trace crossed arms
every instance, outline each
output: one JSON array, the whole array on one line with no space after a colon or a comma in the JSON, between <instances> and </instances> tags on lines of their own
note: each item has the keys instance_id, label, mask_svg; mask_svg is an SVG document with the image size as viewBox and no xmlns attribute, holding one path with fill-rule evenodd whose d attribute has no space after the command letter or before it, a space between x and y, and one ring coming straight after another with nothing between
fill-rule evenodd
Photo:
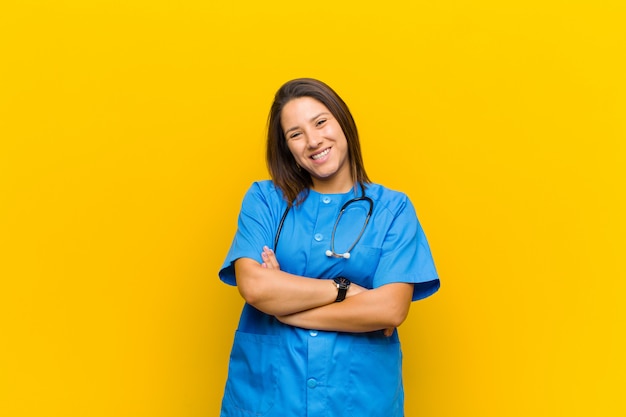
<instances>
[{"instance_id":1,"label":"crossed arms","mask_svg":"<svg viewBox=\"0 0 626 417\"><path fill-rule=\"evenodd\" d=\"M239 291L246 302L263 312L274 316L283 323L298 327L330 331L355 332L366 332L385 329L385 334L389 336L407 317L413 294L413 284L405 283L393 283L369 290L352 282L344 301L336 303L337 289L333 280L302 277L281 271L273 251L264 246L262 254L263 264L249 258L241 258L235 261L235 272Z\"/></svg>"}]
</instances>

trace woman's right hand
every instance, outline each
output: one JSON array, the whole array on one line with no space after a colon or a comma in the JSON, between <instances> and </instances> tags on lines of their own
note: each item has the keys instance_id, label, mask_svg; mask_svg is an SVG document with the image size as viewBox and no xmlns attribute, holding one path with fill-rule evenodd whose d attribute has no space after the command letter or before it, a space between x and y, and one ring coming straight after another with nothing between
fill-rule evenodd
<instances>
[{"instance_id":1,"label":"woman's right hand","mask_svg":"<svg viewBox=\"0 0 626 417\"><path fill-rule=\"evenodd\" d=\"M263 262L262 267L270 269L280 270L280 266L272 249L271 250L268 246L264 246L261 255ZM368 291L368 289L352 282L346 296L346 297L350 297L359 294L363 292Z\"/></svg>"},{"instance_id":2,"label":"woman's right hand","mask_svg":"<svg viewBox=\"0 0 626 417\"><path fill-rule=\"evenodd\" d=\"M262 265L263 268L271 269L280 270L280 266L276 258L274 251L265 245L261 254L263 262ZM352 282L346 294L346 298L347 298L369 291L368 289L359 285ZM384 334L388 337L392 335L395 329L394 327L384 329ZM288 317L279 317L279 320L283 321L284 323L288 324Z\"/></svg>"},{"instance_id":3,"label":"woman's right hand","mask_svg":"<svg viewBox=\"0 0 626 417\"><path fill-rule=\"evenodd\" d=\"M269 269L273 269L280 270L280 266L276 258L274 251L267 246L264 246L261 254L263 262L262 267Z\"/></svg>"}]
</instances>

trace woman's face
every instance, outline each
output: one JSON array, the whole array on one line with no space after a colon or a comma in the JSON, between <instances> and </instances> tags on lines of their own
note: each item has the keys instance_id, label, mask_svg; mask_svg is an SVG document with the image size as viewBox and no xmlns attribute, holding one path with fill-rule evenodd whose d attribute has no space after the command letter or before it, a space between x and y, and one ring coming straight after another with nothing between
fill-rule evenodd
<instances>
[{"instance_id":1,"label":"woman's face","mask_svg":"<svg viewBox=\"0 0 626 417\"><path fill-rule=\"evenodd\" d=\"M314 189L319 192L330 193L341 193L349 191L353 186L349 161L347 140L338 122L328 108L320 102L310 97L301 97L289 101L283 108L281 115L281 124L289 149L300 167L311 174Z\"/></svg>"}]
</instances>

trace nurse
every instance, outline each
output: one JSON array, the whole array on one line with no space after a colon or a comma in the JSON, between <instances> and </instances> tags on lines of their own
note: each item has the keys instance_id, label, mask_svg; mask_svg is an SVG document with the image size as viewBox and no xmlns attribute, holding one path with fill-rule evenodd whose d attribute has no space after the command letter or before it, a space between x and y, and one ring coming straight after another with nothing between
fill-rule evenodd
<instances>
[{"instance_id":1,"label":"nurse","mask_svg":"<svg viewBox=\"0 0 626 417\"><path fill-rule=\"evenodd\" d=\"M254 182L244 197L235 236L219 274L221 281L237 287L245 302L231 352L228 375L222 403L221 417L265 416L270 417L365 416L400 417L404 415L404 395L402 379L402 355L397 328L407 316L411 302L430 296L438 290L440 284L428 244L411 202L406 195L370 181L364 168L356 125L346 104L329 86L315 79L296 79L286 83L277 92L269 114L266 158L272 180Z\"/></svg>"}]
</instances>

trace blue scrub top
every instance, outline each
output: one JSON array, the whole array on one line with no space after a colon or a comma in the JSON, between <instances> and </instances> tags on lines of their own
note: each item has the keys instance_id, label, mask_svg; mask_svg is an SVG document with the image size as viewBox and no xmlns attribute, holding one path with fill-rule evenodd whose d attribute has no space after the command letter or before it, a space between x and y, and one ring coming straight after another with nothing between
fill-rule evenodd
<instances>
[{"instance_id":1,"label":"blue scrub top","mask_svg":"<svg viewBox=\"0 0 626 417\"><path fill-rule=\"evenodd\" d=\"M385 337L381 331L362 333L329 332L291 327L245 303L235 336L230 359L228 378L222 403L221 417L277 416L359 416L403 417L402 355L397 331L390 337ZM347 201L360 195L360 191L341 194L321 194L312 190L301 205L292 207L285 220L275 255L283 271L307 277L326 279L343 276L370 290L389 283L402 282L414 284L413 300L424 298L439 290L439 281L428 243L408 196L376 184L367 184L366 195L374 201L374 210L363 235L351 252L350 259L326 257L325 252L330 248L332 231L342 205ZM280 190L270 181L261 181L253 184L245 195L239 217L236 235L219 274L221 281L235 286L234 261L244 256L260 262L263 245L273 247L275 234L287 205ZM369 206L365 200L348 205L337 227L334 239L335 252L341 253L347 250L357 238L366 218Z\"/></svg>"}]
</instances>

